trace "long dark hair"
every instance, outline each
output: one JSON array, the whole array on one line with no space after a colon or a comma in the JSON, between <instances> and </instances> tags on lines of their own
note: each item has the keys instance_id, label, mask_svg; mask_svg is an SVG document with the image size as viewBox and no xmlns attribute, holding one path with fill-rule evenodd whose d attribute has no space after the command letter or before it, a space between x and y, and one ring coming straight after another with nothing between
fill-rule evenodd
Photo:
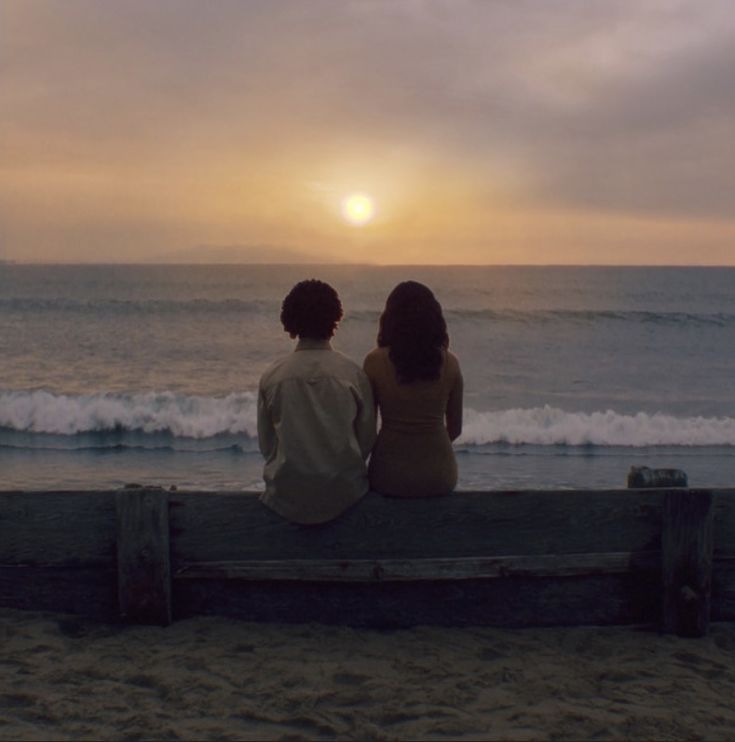
<instances>
[{"instance_id":1,"label":"long dark hair","mask_svg":"<svg viewBox=\"0 0 735 742\"><path fill-rule=\"evenodd\" d=\"M441 306L428 287L415 281L406 281L397 285L387 298L385 309L380 318L378 340L379 347L389 347L389 356L396 369L399 383L408 383L419 380L434 380L439 378L443 357L442 350L448 348L449 340Z\"/></svg>"}]
</instances>

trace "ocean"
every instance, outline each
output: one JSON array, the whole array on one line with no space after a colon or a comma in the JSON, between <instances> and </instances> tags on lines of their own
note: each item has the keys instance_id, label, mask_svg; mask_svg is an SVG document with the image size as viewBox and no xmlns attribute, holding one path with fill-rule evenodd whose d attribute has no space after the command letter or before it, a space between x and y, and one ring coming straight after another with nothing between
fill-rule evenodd
<instances>
[{"instance_id":1,"label":"ocean","mask_svg":"<svg viewBox=\"0 0 735 742\"><path fill-rule=\"evenodd\" d=\"M55 266L0 264L0 490L97 489L136 483L188 489L260 490L262 462L256 439L256 390L259 376L271 361L291 351L293 344L278 322L282 298L296 281L314 277L330 282L339 292L346 312L332 345L360 363L375 342L378 319L388 292L400 281L413 278L430 286L444 307L452 349L459 357L465 380L465 430L456 444L461 489L573 488L624 487L629 466L674 467L686 470L691 486L735 486L735 268L550 267L413 267L257 265L167 266Z\"/></svg>"}]
</instances>

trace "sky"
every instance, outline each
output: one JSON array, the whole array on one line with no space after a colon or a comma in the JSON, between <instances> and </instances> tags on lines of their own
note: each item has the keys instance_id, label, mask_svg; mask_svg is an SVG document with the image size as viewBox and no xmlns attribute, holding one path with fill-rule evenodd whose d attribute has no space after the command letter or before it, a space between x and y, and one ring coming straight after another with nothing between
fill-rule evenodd
<instances>
[{"instance_id":1,"label":"sky","mask_svg":"<svg viewBox=\"0 0 735 742\"><path fill-rule=\"evenodd\" d=\"M735 264L735 15L729 0L161 0L0 0L0 258L22 261L85 262L203 262L228 260L462 264ZM343 218L343 200L352 193L366 194L375 206L373 218L359 226Z\"/></svg>"}]
</instances>

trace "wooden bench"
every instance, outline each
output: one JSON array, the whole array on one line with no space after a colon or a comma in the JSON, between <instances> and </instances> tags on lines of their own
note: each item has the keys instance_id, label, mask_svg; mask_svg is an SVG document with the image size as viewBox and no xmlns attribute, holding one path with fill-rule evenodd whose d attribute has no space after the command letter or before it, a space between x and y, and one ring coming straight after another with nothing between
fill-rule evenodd
<instances>
[{"instance_id":1,"label":"wooden bench","mask_svg":"<svg viewBox=\"0 0 735 742\"><path fill-rule=\"evenodd\" d=\"M72 612L103 618L165 625L173 619L199 614L221 614L259 621L313 621L361 626L460 625L522 626L648 624L683 635L704 635L710 620L735 620L735 490L672 489L467 492L436 499L390 499L371 494L338 520L320 527L290 524L260 504L255 493L168 492L154 487L111 491L69 492L0 492L0 606Z\"/></svg>"}]
</instances>

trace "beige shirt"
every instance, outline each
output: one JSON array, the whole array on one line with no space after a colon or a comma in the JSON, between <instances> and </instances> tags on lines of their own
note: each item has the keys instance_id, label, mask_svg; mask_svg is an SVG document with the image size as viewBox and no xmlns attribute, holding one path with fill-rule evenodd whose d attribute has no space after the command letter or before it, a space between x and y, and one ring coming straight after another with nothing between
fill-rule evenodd
<instances>
[{"instance_id":1,"label":"beige shirt","mask_svg":"<svg viewBox=\"0 0 735 742\"><path fill-rule=\"evenodd\" d=\"M300 523L319 523L333 519L361 498L369 489L365 461L374 443L376 435L375 409L369 381L360 367L344 355L332 349L328 340L300 339L293 353L271 365L261 377L258 398L258 432L260 449L266 460L264 474L266 489L261 498L262 502L289 520Z\"/></svg>"}]
</instances>

